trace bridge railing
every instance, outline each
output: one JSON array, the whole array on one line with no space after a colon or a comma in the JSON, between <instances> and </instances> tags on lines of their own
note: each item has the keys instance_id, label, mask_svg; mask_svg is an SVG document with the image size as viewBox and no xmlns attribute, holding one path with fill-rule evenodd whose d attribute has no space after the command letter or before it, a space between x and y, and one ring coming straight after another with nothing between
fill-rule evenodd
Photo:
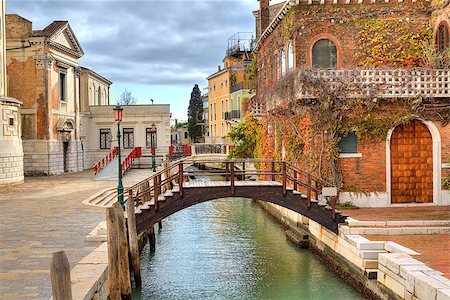
<instances>
[{"instance_id":1,"label":"bridge railing","mask_svg":"<svg viewBox=\"0 0 450 300\"><path fill-rule=\"evenodd\" d=\"M118 154L118 147L114 147L112 151L110 152L103 158L93 165L93 168L95 175L115 158Z\"/></svg>"},{"instance_id":2,"label":"bridge railing","mask_svg":"<svg viewBox=\"0 0 450 300\"><path fill-rule=\"evenodd\" d=\"M189 177L196 176L219 176L230 182L231 195L234 195L236 181L255 180L276 181L281 183L283 196L286 196L288 189L301 193L307 200L308 207L310 207L312 201L317 201L321 195L323 187L332 187L332 184L289 163L284 161L267 159L227 159L223 160L181 160L174 163L167 163L163 169L131 187L124 192L124 196L129 199L133 199L136 207L154 199L155 210L158 210L158 197L171 187L174 181L178 186L181 197L183 197L183 189L185 180ZM191 164L208 165L214 165L215 168L204 170L198 169L187 169ZM332 217L335 218L335 210L336 202L332 200ZM260 165L255 169L254 165Z\"/></svg>"}]
</instances>

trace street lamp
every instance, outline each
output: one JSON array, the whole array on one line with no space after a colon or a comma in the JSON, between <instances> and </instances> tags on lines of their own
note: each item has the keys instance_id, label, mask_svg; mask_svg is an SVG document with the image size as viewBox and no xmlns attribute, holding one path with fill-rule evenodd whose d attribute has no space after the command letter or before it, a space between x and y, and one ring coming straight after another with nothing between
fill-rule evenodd
<instances>
[{"instance_id":1,"label":"street lamp","mask_svg":"<svg viewBox=\"0 0 450 300\"><path fill-rule=\"evenodd\" d=\"M113 109L114 110L114 114L115 120L117 123L117 130L118 152L118 185L117 190L118 196L118 200L124 210L125 207L123 198L124 187L123 189L122 176L122 172L121 151L121 145L120 122L122 121L123 115L123 109L120 105L116 105Z\"/></svg>"},{"instance_id":2,"label":"street lamp","mask_svg":"<svg viewBox=\"0 0 450 300\"><path fill-rule=\"evenodd\" d=\"M155 172L156 172L156 160L155 156L156 152L155 145L155 140L157 129L156 125L153 123L151 126L150 130L151 134L151 140L152 158L152 171Z\"/></svg>"}]
</instances>

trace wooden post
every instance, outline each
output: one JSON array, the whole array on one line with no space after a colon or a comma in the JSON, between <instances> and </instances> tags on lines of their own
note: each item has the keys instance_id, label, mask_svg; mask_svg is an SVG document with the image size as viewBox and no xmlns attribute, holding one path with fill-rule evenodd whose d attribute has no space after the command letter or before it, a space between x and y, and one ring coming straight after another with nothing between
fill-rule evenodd
<instances>
[{"instance_id":1,"label":"wooden post","mask_svg":"<svg viewBox=\"0 0 450 300\"><path fill-rule=\"evenodd\" d=\"M225 180L227 181L229 180L230 166L228 160L226 163L226 171Z\"/></svg>"},{"instance_id":2,"label":"wooden post","mask_svg":"<svg viewBox=\"0 0 450 300\"><path fill-rule=\"evenodd\" d=\"M183 198L183 164L181 161L179 164L179 176L178 181L179 187L180 197Z\"/></svg>"},{"instance_id":3,"label":"wooden post","mask_svg":"<svg viewBox=\"0 0 450 300\"><path fill-rule=\"evenodd\" d=\"M233 197L235 194L235 183L234 166L234 162L232 162L234 161L230 162L231 173L230 177L231 193Z\"/></svg>"},{"instance_id":4,"label":"wooden post","mask_svg":"<svg viewBox=\"0 0 450 300\"><path fill-rule=\"evenodd\" d=\"M332 211L331 212L332 216L331 216L333 221L335 221L336 217L336 198L337 197L333 196L331 198Z\"/></svg>"},{"instance_id":5,"label":"wooden post","mask_svg":"<svg viewBox=\"0 0 450 300\"><path fill-rule=\"evenodd\" d=\"M158 228L161 229L162 229L162 221L159 221L158 224Z\"/></svg>"},{"instance_id":6,"label":"wooden post","mask_svg":"<svg viewBox=\"0 0 450 300\"><path fill-rule=\"evenodd\" d=\"M271 177L272 181L275 181L276 180L275 173L275 163L274 159L271 163L271 171L272 175Z\"/></svg>"},{"instance_id":7,"label":"wooden post","mask_svg":"<svg viewBox=\"0 0 450 300\"><path fill-rule=\"evenodd\" d=\"M70 273L70 265L66 255L64 251L59 251L53 253L52 257L50 275L51 273L51 278L53 299L58 300L72 300L71 278Z\"/></svg>"},{"instance_id":8,"label":"wooden post","mask_svg":"<svg viewBox=\"0 0 450 300\"><path fill-rule=\"evenodd\" d=\"M287 180L286 167L286 163L284 160L282 163L282 180L283 190L282 192L283 196L286 196L287 192Z\"/></svg>"},{"instance_id":9,"label":"wooden post","mask_svg":"<svg viewBox=\"0 0 450 300\"><path fill-rule=\"evenodd\" d=\"M108 275L109 297L112 300L121 299L120 289L119 270L119 255L118 238L117 240L118 232L118 221L116 211L114 207L110 207L106 209L107 232L108 258Z\"/></svg>"},{"instance_id":10,"label":"wooden post","mask_svg":"<svg viewBox=\"0 0 450 300\"><path fill-rule=\"evenodd\" d=\"M246 169L245 160L242 165L242 169L243 173L242 171L243 174L241 179L245 181L246 179L245 175L246 171Z\"/></svg>"},{"instance_id":11,"label":"wooden post","mask_svg":"<svg viewBox=\"0 0 450 300\"><path fill-rule=\"evenodd\" d=\"M293 172L293 179L294 177L293 183L293 187L294 191L297 191L297 179L298 181L297 176L297 172L295 169Z\"/></svg>"},{"instance_id":12,"label":"wooden post","mask_svg":"<svg viewBox=\"0 0 450 300\"><path fill-rule=\"evenodd\" d=\"M154 200L154 207L155 211L158 211L158 198L159 194L158 191L158 187L157 187L159 183L158 182L158 176L155 176L153 179L153 184Z\"/></svg>"},{"instance_id":13,"label":"wooden post","mask_svg":"<svg viewBox=\"0 0 450 300\"><path fill-rule=\"evenodd\" d=\"M129 189L129 197L126 203L127 221L128 227L129 249L130 247L131 260L134 278L135 283L137 288L139 289L142 287L142 283L140 269L140 260L138 243L138 239L136 225L135 209L134 208L132 199L133 199L132 191Z\"/></svg>"},{"instance_id":14,"label":"wooden post","mask_svg":"<svg viewBox=\"0 0 450 300\"><path fill-rule=\"evenodd\" d=\"M128 243L125 225L124 212L121 206L116 202L113 206L116 211L117 216L118 232L117 236L119 248L119 276L121 297L122 299L131 300L131 288L130 269L128 255Z\"/></svg>"},{"instance_id":15,"label":"wooden post","mask_svg":"<svg viewBox=\"0 0 450 300\"><path fill-rule=\"evenodd\" d=\"M307 200L308 208L310 208L311 204L311 176L309 173L307 176Z\"/></svg>"},{"instance_id":16,"label":"wooden post","mask_svg":"<svg viewBox=\"0 0 450 300\"><path fill-rule=\"evenodd\" d=\"M156 249L156 240L154 226L151 226L149 234L149 243L150 249L153 253Z\"/></svg>"}]
</instances>

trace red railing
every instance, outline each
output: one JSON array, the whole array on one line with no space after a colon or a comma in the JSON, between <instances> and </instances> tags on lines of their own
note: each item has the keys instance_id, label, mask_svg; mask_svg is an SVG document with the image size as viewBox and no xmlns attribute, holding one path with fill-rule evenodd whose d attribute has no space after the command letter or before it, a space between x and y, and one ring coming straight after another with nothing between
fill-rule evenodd
<instances>
[{"instance_id":1,"label":"red railing","mask_svg":"<svg viewBox=\"0 0 450 300\"><path fill-rule=\"evenodd\" d=\"M124 174L131 166L134 160L134 159L143 157L142 156L142 147L135 147L122 162L122 174Z\"/></svg>"},{"instance_id":2,"label":"red railing","mask_svg":"<svg viewBox=\"0 0 450 300\"><path fill-rule=\"evenodd\" d=\"M96 174L114 159L118 154L118 147L114 147L112 151L107 154L106 157L98 161L93 167L94 173Z\"/></svg>"}]
</instances>

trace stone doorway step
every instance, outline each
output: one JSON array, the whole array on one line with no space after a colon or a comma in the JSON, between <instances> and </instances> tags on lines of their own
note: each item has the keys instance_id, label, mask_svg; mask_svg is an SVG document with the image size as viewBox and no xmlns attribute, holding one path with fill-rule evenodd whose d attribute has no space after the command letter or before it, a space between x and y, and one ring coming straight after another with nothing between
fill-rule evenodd
<instances>
[{"instance_id":1,"label":"stone doorway step","mask_svg":"<svg viewBox=\"0 0 450 300\"><path fill-rule=\"evenodd\" d=\"M450 220L430 220L398 221L360 221L349 217L347 220L348 226L341 226L340 229L344 234L359 235L406 235L429 234L450 234Z\"/></svg>"}]
</instances>

